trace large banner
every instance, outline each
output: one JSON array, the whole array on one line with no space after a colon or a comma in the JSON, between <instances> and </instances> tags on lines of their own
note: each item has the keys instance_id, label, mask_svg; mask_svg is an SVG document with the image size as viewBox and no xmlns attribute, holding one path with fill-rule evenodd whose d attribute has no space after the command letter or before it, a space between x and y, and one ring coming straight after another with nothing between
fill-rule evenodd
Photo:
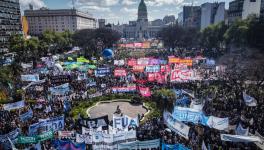
<instances>
[{"instance_id":1,"label":"large banner","mask_svg":"<svg viewBox=\"0 0 264 150\"><path fill-rule=\"evenodd\" d=\"M107 68L97 68L96 72L95 70L95 75L101 77L108 75L110 72L110 68L106 67Z\"/></svg>"},{"instance_id":2,"label":"large banner","mask_svg":"<svg viewBox=\"0 0 264 150\"><path fill-rule=\"evenodd\" d=\"M246 143L251 142L260 142L261 144L262 140L259 138L261 137L255 136L251 136L235 135L225 134L221 134L221 139L222 141L237 142L248 142Z\"/></svg>"},{"instance_id":3,"label":"large banner","mask_svg":"<svg viewBox=\"0 0 264 150\"><path fill-rule=\"evenodd\" d=\"M103 130L108 130L109 120L108 121L108 116L106 116L108 115L92 119L82 118L84 119L79 120L79 124L82 126L86 127L87 128L97 128L102 127Z\"/></svg>"},{"instance_id":4,"label":"large banner","mask_svg":"<svg viewBox=\"0 0 264 150\"><path fill-rule=\"evenodd\" d=\"M33 81L31 82L39 81L39 75L37 74L33 74L35 75L21 75L21 79L22 81L26 81L30 82Z\"/></svg>"},{"instance_id":5,"label":"large banner","mask_svg":"<svg viewBox=\"0 0 264 150\"><path fill-rule=\"evenodd\" d=\"M114 72L114 76L117 77L122 77L127 76L127 71L124 69L115 69Z\"/></svg>"},{"instance_id":6,"label":"large banner","mask_svg":"<svg viewBox=\"0 0 264 150\"><path fill-rule=\"evenodd\" d=\"M34 136L19 136L18 139L18 143L23 144L29 144L36 143L47 140L52 139L54 138L54 134L53 131L48 131L50 132L46 132L42 134Z\"/></svg>"},{"instance_id":7,"label":"large banner","mask_svg":"<svg viewBox=\"0 0 264 150\"><path fill-rule=\"evenodd\" d=\"M74 143L70 140L56 140L55 142L54 140L54 145L56 149L61 150L85 150L86 148L86 147L85 143L80 143L78 144Z\"/></svg>"},{"instance_id":8,"label":"large banner","mask_svg":"<svg viewBox=\"0 0 264 150\"><path fill-rule=\"evenodd\" d=\"M207 122L207 125L211 128L213 128L219 130L224 130L228 128L229 126L229 119L227 118L220 118L212 116L210 116Z\"/></svg>"},{"instance_id":9,"label":"large banner","mask_svg":"<svg viewBox=\"0 0 264 150\"><path fill-rule=\"evenodd\" d=\"M14 141L18 136L20 132L19 128L16 129L4 135L0 135L0 142L3 143L10 141L8 139L8 138L12 141Z\"/></svg>"},{"instance_id":10,"label":"large banner","mask_svg":"<svg viewBox=\"0 0 264 150\"><path fill-rule=\"evenodd\" d=\"M102 149L107 150L111 150L116 149L118 148L118 144L134 141L136 140L136 132L135 130L131 130L129 131L125 131L119 132L115 134L107 134L100 132L95 132L92 137L93 145L93 149L96 150Z\"/></svg>"},{"instance_id":11,"label":"large banner","mask_svg":"<svg viewBox=\"0 0 264 150\"><path fill-rule=\"evenodd\" d=\"M31 108L29 111L28 109L28 112L22 114L21 113L19 117L22 122L24 122L33 117L33 112Z\"/></svg>"},{"instance_id":12,"label":"large banner","mask_svg":"<svg viewBox=\"0 0 264 150\"><path fill-rule=\"evenodd\" d=\"M135 149L158 149L160 146L160 139L154 139L156 140L140 141L136 141L132 142L122 143L118 145L118 150L122 150Z\"/></svg>"},{"instance_id":13,"label":"large banner","mask_svg":"<svg viewBox=\"0 0 264 150\"><path fill-rule=\"evenodd\" d=\"M151 96L151 92L149 87L144 87L146 88L142 87L139 87L140 94L144 97L150 97Z\"/></svg>"},{"instance_id":14,"label":"large banner","mask_svg":"<svg viewBox=\"0 0 264 150\"><path fill-rule=\"evenodd\" d=\"M125 61L123 60L114 60L114 65L118 66L122 66L125 65Z\"/></svg>"},{"instance_id":15,"label":"large banner","mask_svg":"<svg viewBox=\"0 0 264 150\"><path fill-rule=\"evenodd\" d=\"M160 72L160 66L158 65L155 65L151 66L146 66L146 67L145 71L148 72Z\"/></svg>"},{"instance_id":16,"label":"large banner","mask_svg":"<svg viewBox=\"0 0 264 150\"><path fill-rule=\"evenodd\" d=\"M203 113L203 112L193 109L189 108L179 107L175 107L174 110L173 115L172 113L173 117L174 118L180 121L191 122L196 124L200 123L204 125L207 125L208 116L207 118Z\"/></svg>"},{"instance_id":17,"label":"large banner","mask_svg":"<svg viewBox=\"0 0 264 150\"><path fill-rule=\"evenodd\" d=\"M19 109L25 107L25 103L23 99L22 101L14 102L15 103L4 104L3 108L5 109L3 110L8 110L8 111L16 109Z\"/></svg>"},{"instance_id":18,"label":"large banner","mask_svg":"<svg viewBox=\"0 0 264 150\"><path fill-rule=\"evenodd\" d=\"M59 131L64 129L64 116L60 116L58 117L57 117L45 120L39 122L29 126L29 134L31 135L35 135L39 133L47 132L52 130L53 131Z\"/></svg>"},{"instance_id":19,"label":"large banner","mask_svg":"<svg viewBox=\"0 0 264 150\"><path fill-rule=\"evenodd\" d=\"M96 92L96 93L88 95L88 97L89 99L101 96L104 94L101 92Z\"/></svg>"},{"instance_id":20,"label":"large banner","mask_svg":"<svg viewBox=\"0 0 264 150\"><path fill-rule=\"evenodd\" d=\"M148 79L148 81L151 82L155 81L162 84L163 83L166 81L166 75L162 75L162 74L158 72L156 73L148 73L148 77L147 75Z\"/></svg>"},{"instance_id":21,"label":"large banner","mask_svg":"<svg viewBox=\"0 0 264 150\"><path fill-rule=\"evenodd\" d=\"M134 66L133 67L133 72L144 72L145 68L145 66L142 66L136 65Z\"/></svg>"},{"instance_id":22,"label":"large banner","mask_svg":"<svg viewBox=\"0 0 264 150\"><path fill-rule=\"evenodd\" d=\"M122 93L135 92L136 90L136 85L130 85L132 86L122 87L112 87L112 92L115 93Z\"/></svg>"},{"instance_id":23,"label":"large banner","mask_svg":"<svg viewBox=\"0 0 264 150\"><path fill-rule=\"evenodd\" d=\"M68 92L70 91L69 84L70 83L66 83L55 87L50 87L49 90L50 91L52 95L64 95Z\"/></svg>"},{"instance_id":24,"label":"large banner","mask_svg":"<svg viewBox=\"0 0 264 150\"><path fill-rule=\"evenodd\" d=\"M134 118L128 117L130 116L125 115L121 117L120 117L113 115L113 129L128 129L130 127L138 127L139 125L138 117Z\"/></svg>"},{"instance_id":25,"label":"large banner","mask_svg":"<svg viewBox=\"0 0 264 150\"><path fill-rule=\"evenodd\" d=\"M166 124L171 130L180 135L186 139L188 140L189 139L188 135L189 133L190 127L186 125L180 121L179 121L173 117L170 113L166 112L163 113L164 120Z\"/></svg>"},{"instance_id":26,"label":"large banner","mask_svg":"<svg viewBox=\"0 0 264 150\"><path fill-rule=\"evenodd\" d=\"M172 82L186 82L190 80L193 80L193 71L191 70L173 70L171 71L170 80Z\"/></svg>"},{"instance_id":27,"label":"large banner","mask_svg":"<svg viewBox=\"0 0 264 150\"><path fill-rule=\"evenodd\" d=\"M188 58L184 59L172 57L169 58L169 63L172 64L172 63L179 64L184 64L188 66L192 66L193 64L193 60L191 59L186 59Z\"/></svg>"}]
</instances>

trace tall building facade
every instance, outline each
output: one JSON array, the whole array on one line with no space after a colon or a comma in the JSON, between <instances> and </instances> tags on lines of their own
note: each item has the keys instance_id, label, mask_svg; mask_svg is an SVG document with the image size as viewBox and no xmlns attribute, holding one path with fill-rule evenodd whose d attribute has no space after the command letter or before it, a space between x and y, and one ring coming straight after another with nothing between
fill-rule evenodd
<instances>
[{"instance_id":1,"label":"tall building facade","mask_svg":"<svg viewBox=\"0 0 264 150\"><path fill-rule=\"evenodd\" d=\"M246 19L248 16L253 15L259 16L260 15L261 5L261 0L244 0L243 6L242 19Z\"/></svg>"},{"instance_id":2,"label":"tall building facade","mask_svg":"<svg viewBox=\"0 0 264 150\"><path fill-rule=\"evenodd\" d=\"M184 6L183 9L183 26L186 27L190 27L200 29L201 23L201 7L199 6Z\"/></svg>"},{"instance_id":3,"label":"tall building facade","mask_svg":"<svg viewBox=\"0 0 264 150\"><path fill-rule=\"evenodd\" d=\"M55 10L51 10L44 8L42 8L38 10L25 10L24 14L27 18L29 26L29 34L32 35L38 35L42 33L47 30L49 30L57 32L62 32L68 30L71 32L74 32L78 30L85 29L95 29L96 27L96 19L92 17L93 16L87 13L81 12L75 9L67 9Z\"/></svg>"},{"instance_id":4,"label":"tall building facade","mask_svg":"<svg viewBox=\"0 0 264 150\"><path fill-rule=\"evenodd\" d=\"M207 27L212 24L216 24L220 22L225 20L225 3L223 2L219 3L205 3L201 5L201 29L203 29Z\"/></svg>"},{"instance_id":5,"label":"tall building facade","mask_svg":"<svg viewBox=\"0 0 264 150\"><path fill-rule=\"evenodd\" d=\"M9 43L9 39L12 34L22 34L21 22L20 19L21 19L20 10L19 0L0 0L0 53L3 53L8 51Z\"/></svg>"},{"instance_id":6,"label":"tall building facade","mask_svg":"<svg viewBox=\"0 0 264 150\"><path fill-rule=\"evenodd\" d=\"M240 19L242 19L243 6L244 0L233 0L235 1L231 1L229 4L228 17L228 24L232 24L235 20Z\"/></svg>"}]
</instances>

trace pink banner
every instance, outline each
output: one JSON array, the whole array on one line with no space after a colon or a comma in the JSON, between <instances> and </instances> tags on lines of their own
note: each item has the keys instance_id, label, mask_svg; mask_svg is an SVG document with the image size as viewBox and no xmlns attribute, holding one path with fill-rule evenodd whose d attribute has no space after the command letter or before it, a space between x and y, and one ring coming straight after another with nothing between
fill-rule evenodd
<instances>
[{"instance_id":1,"label":"pink banner","mask_svg":"<svg viewBox=\"0 0 264 150\"><path fill-rule=\"evenodd\" d=\"M172 82L176 81L177 82L185 82L189 80L192 80L193 72L192 70L172 70L171 73L170 81Z\"/></svg>"},{"instance_id":2,"label":"pink banner","mask_svg":"<svg viewBox=\"0 0 264 150\"><path fill-rule=\"evenodd\" d=\"M166 79L165 81L165 77L167 76L162 74L158 72L156 73L148 73L148 81L151 82L157 81L157 83L161 83L161 84L165 83Z\"/></svg>"},{"instance_id":3,"label":"pink banner","mask_svg":"<svg viewBox=\"0 0 264 150\"><path fill-rule=\"evenodd\" d=\"M150 87L142 88L144 87L139 87L140 94L144 97L150 97L151 96L151 92L149 88Z\"/></svg>"},{"instance_id":4,"label":"pink banner","mask_svg":"<svg viewBox=\"0 0 264 150\"><path fill-rule=\"evenodd\" d=\"M161 65L161 69L160 72L170 72L171 71L170 66L170 65Z\"/></svg>"},{"instance_id":5,"label":"pink banner","mask_svg":"<svg viewBox=\"0 0 264 150\"><path fill-rule=\"evenodd\" d=\"M137 60L135 59L129 59L127 62L128 66L133 66L137 65Z\"/></svg>"},{"instance_id":6,"label":"pink banner","mask_svg":"<svg viewBox=\"0 0 264 150\"><path fill-rule=\"evenodd\" d=\"M127 76L127 71L124 69L115 69L114 72L114 76L119 77Z\"/></svg>"},{"instance_id":7,"label":"pink banner","mask_svg":"<svg viewBox=\"0 0 264 150\"><path fill-rule=\"evenodd\" d=\"M155 73L148 73L148 81L151 82L155 81Z\"/></svg>"},{"instance_id":8,"label":"pink banner","mask_svg":"<svg viewBox=\"0 0 264 150\"><path fill-rule=\"evenodd\" d=\"M138 48L142 48L143 47L143 43L134 43L134 47Z\"/></svg>"}]
</instances>

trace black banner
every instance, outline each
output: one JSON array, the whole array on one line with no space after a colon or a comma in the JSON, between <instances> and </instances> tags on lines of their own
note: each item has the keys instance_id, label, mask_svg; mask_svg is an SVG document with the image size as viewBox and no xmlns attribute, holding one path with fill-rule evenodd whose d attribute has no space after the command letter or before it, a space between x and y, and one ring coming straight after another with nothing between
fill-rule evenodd
<instances>
[{"instance_id":1,"label":"black banner","mask_svg":"<svg viewBox=\"0 0 264 150\"><path fill-rule=\"evenodd\" d=\"M69 75L60 75L58 76L54 76L50 77L50 80L51 84L59 84L70 83L71 79L71 76Z\"/></svg>"},{"instance_id":2,"label":"black banner","mask_svg":"<svg viewBox=\"0 0 264 150\"><path fill-rule=\"evenodd\" d=\"M80 119L79 122L80 125L85 127L88 128L95 128L102 127L103 130L108 130L109 120L108 121L108 116L106 116L108 115L92 119L84 118Z\"/></svg>"}]
</instances>

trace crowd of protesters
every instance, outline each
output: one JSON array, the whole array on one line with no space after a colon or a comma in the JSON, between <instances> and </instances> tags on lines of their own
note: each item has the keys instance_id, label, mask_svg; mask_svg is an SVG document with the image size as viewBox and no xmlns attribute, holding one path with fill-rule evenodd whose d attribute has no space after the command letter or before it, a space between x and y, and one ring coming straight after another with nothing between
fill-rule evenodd
<instances>
[{"instance_id":1,"label":"crowd of protesters","mask_svg":"<svg viewBox=\"0 0 264 150\"><path fill-rule=\"evenodd\" d=\"M171 83L167 82L162 84L161 83L149 82L138 83L132 78L137 78L137 80L146 80L147 76L143 73L138 73L134 74L128 66L122 67L127 69L128 73L127 77L123 77L117 78L110 74L104 77L97 77L92 73L87 73L88 79L82 80L78 80L78 75L82 73L76 70L59 72L59 74L67 77L66 81L62 80L55 83L51 81L51 76L58 76L58 74L54 74L52 70L45 73L40 73L36 70L31 68L24 70L23 74L29 74L38 73L41 80L46 78L46 82L31 86L21 92L20 96L15 99L22 99L26 100L26 107L12 111L5 111L1 105L0 109L1 113L0 120L0 135L4 135L12 131L17 128L21 129L20 134L24 135L28 135L28 127L42 119L51 118L62 115L65 115L65 126L64 130L80 132L81 128L76 121L69 115L69 111L65 111L64 106L65 101L68 101L70 106L73 107L80 101L87 100L87 96L84 96L85 92L92 88L96 91L100 91L104 94L109 94L109 89L116 86L121 87L131 83L147 86L153 89L165 88L170 89L189 89L195 92L195 98L203 99L204 105L203 110L205 114L212 115L219 117L228 117L233 128L227 131L219 131L205 126L189 123L186 124L191 127L189 134L189 141L167 128L162 117L158 118L153 118L146 121L137 128L137 136L138 140L143 141L160 138L165 144L182 144L191 149L201 149L202 142L210 149L249 149L254 150L259 148L253 143L237 143L221 141L220 133L224 133L233 134L236 126L241 123L244 128L249 127L249 132L253 134L257 131L260 135L264 135L263 122L264 122L263 103L264 95L258 95L258 103L256 107L247 107L244 103L242 95L243 89L235 89L225 85L225 81L191 81L187 83ZM48 96L48 88L69 82L71 91L62 96ZM33 110L33 117L27 121L23 122L19 119L19 115L28 111ZM51 139L41 143L43 149L49 150L53 149ZM116 68L113 63L105 62L97 66L110 67L112 71ZM31 147L29 144L16 144L16 147L20 149ZM162 52L163 56L153 56L159 58L165 59L172 53ZM28 83L21 82L15 86L23 89ZM86 85L94 81L97 84L91 87ZM122 56L117 53L115 57L121 60ZM4 148L2 142L0 149ZM214 74L210 71L209 76ZM256 93L251 93L255 96Z\"/></svg>"}]
</instances>

